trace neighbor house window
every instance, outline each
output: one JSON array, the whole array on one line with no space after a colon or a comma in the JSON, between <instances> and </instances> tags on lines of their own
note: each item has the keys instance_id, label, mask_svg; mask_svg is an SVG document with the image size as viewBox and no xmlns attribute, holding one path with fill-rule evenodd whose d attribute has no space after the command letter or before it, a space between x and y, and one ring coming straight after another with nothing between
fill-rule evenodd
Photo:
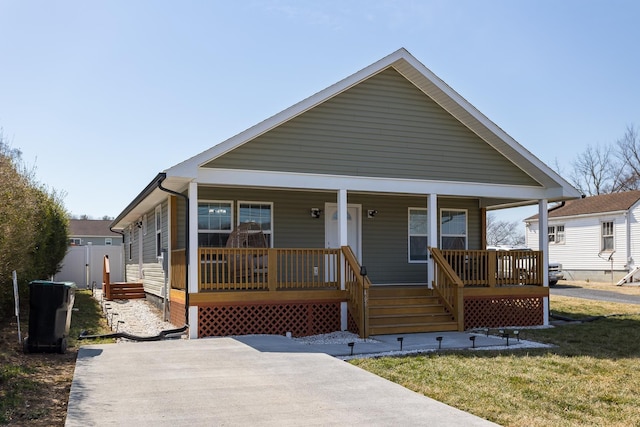
<instances>
[{"instance_id":1,"label":"neighbor house window","mask_svg":"<svg viewBox=\"0 0 640 427\"><path fill-rule=\"evenodd\" d=\"M155 208L155 220L156 242L156 256L159 257L162 255L162 213L161 204Z\"/></svg>"},{"instance_id":2,"label":"neighbor house window","mask_svg":"<svg viewBox=\"0 0 640 427\"><path fill-rule=\"evenodd\" d=\"M273 203L267 202L238 202L239 214L238 223L254 222L259 225L267 241L267 247L273 247Z\"/></svg>"},{"instance_id":3,"label":"neighbor house window","mask_svg":"<svg viewBox=\"0 0 640 427\"><path fill-rule=\"evenodd\" d=\"M610 252L614 250L614 224L611 220L611 222L603 222L601 226L601 251L605 251Z\"/></svg>"},{"instance_id":4,"label":"neighbor house window","mask_svg":"<svg viewBox=\"0 0 640 427\"><path fill-rule=\"evenodd\" d=\"M424 263L427 261L428 223L428 211L424 208L409 208L408 213L408 252L409 256L408 261L411 263Z\"/></svg>"},{"instance_id":5,"label":"neighbor house window","mask_svg":"<svg viewBox=\"0 0 640 427\"><path fill-rule=\"evenodd\" d=\"M232 202L222 201L200 201L198 204L198 246L203 247L225 247L230 234L233 228L233 217Z\"/></svg>"},{"instance_id":6,"label":"neighbor house window","mask_svg":"<svg viewBox=\"0 0 640 427\"><path fill-rule=\"evenodd\" d=\"M467 249L467 214L466 210L441 210L441 249Z\"/></svg>"},{"instance_id":7,"label":"neighbor house window","mask_svg":"<svg viewBox=\"0 0 640 427\"><path fill-rule=\"evenodd\" d=\"M554 243L559 244L565 242L565 234L564 225L558 225L554 226L548 226L548 239L549 243Z\"/></svg>"},{"instance_id":8,"label":"neighbor house window","mask_svg":"<svg viewBox=\"0 0 640 427\"><path fill-rule=\"evenodd\" d=\"M69 241L69 245L72 246L79 246L82 244L82 240L79 238L70 238Z\"/></svg>"}]
</instances>

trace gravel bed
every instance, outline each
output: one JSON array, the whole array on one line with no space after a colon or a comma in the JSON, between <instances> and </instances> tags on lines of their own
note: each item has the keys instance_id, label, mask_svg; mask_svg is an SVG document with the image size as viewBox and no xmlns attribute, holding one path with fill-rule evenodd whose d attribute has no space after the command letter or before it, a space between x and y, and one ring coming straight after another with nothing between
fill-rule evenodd
<instances>
[{"instance_id":1,"label":"gravel bed","mask_svg":"<svg viewBox=\"0 0 640 427\"><path fill-rule=\"evenodd\" d=\"M114 332L123 332L137 336L145 337L158 335L161 331L175 329L178 327L168 322L163 320L162 312L156 306L144 299L138 299L106 301L102 299L102 292L99 288L94 291L94 297L100 302L108 322ZM133 342L133 341L121 338L117 342Z\"/></svg>"}]
</instances>

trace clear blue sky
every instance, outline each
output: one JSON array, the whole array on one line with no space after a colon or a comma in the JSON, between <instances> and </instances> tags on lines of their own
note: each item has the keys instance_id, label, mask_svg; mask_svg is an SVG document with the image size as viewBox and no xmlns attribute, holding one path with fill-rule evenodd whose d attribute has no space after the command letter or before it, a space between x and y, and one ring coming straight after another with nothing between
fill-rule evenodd
<instances>
[{"instance_id":1,"label":"clear blue sky","mask_svg":"<svg viewBox=\"0 0 640 427\"><path fill-rule=\"evenodd\" d=\"M25 162L36 167L38 180L66 194L65 206L73 215L116 216L159 172L234 135L403 47L540 159L553 167L556 157L566 173L575 155L591 145L616 142L630 123L640 126L640 4L637 0L433 1L299 1L46 1L0 0L0 126L13 147L22 150Z\"/></svg>"}]
</instances>

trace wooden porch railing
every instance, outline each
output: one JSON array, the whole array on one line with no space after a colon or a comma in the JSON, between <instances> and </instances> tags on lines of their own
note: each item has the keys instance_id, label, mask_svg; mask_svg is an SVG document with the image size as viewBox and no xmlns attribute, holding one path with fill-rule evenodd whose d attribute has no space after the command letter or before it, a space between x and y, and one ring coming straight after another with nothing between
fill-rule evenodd
<instances>
[{"instance_id":1,"label":"wooden porch railing","mask_svg":"<svg viewBox=\"0 0 640 427\"><path fill-rule=\"evenodd\" d=\"M237 291L260 290L265 291L319 289L340 289L340 249L234 248L199 248L199 290L203 292L210 291Z\"/></svg>"},{"instance_id":2,"label":"wooden porch railing","mask_svg":"<svg viewBox=\"0 0 640 427\"><path fill-rule=\"evenodd\" d=\"M447 309L451 313L458 325L458 331L464 331L464 305L463 292L464 284L445 257L442 251L436 248L429 248L434 264L434 278L433 289L439 295Z\"/></svg>"},{"instance_id":3,"label":"wooden porch railing","mask_svg":"<svg viewBox=\"0 0 640 427\"><path fill-rule=\"evenodd\" d=\"M353 252L349 246L342 246L342 252L344 255L345 287L347 291L348 299L348 309L358 328L360 337L368 337L369 316L368 303L368 294L371 283L368 276L362 274L361 268Z\"/></svg>"},{"instance_id":4,"label":"wooden porch railing","mask_svg":"<svg viewBox=\"0 0 640 427\"><path fill-rule=\"evenodd\" d=\"M444 259L452 268L456 274L466 286L485 287L496 287L518 285L543 286L542 269L542 252L526 250L492 251L478 250L438 250Z\"/></svg>"}]
</instances>

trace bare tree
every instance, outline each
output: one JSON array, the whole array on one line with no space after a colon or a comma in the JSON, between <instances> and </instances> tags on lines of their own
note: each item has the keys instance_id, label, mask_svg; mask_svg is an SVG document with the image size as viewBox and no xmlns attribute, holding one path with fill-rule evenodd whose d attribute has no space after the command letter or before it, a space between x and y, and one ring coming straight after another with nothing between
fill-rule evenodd
<instances>
[{"instance_id":1,"label":"bare tree","mask_svg":"<svg viewBox=\"0 0 640 427\"><path fill-rule=\"evenodd\" d=\"M617 156L622 163L622 169L619 175L619 191L627 191L640 189L640 135L638 131L633 125L628 125L624 135L617 142Z\"/></svg>"},{"instance_id":2,"label":"bare tree","mask_svg":"<svg viewBox=\"0 0 640 427\"><path fill-rule=\"evenodd\" d=\"M503 246L501 245L514 246L523 245L525 242L525 237L523 232L518 229L523 225L518 221L513 221L499 220L494 213L487 213L486 225L487 233L486 242L488 246Z\"/></svg>"},{"instance_id":3,"label":"bare tree","mask_svg":"<svg viewBox=\"0 0 640 427\"><path fill-rule=\"evenodd\" d=\"M617 159L614 151L614 147L610 145L588 145L585 151L579 154L572 164L573 169L570 176L570 180L575 187L584 194L590 196L609 193L619 191L620 185L619 177L621 170L621 164Z\"/></svg>"}]
</instances>

